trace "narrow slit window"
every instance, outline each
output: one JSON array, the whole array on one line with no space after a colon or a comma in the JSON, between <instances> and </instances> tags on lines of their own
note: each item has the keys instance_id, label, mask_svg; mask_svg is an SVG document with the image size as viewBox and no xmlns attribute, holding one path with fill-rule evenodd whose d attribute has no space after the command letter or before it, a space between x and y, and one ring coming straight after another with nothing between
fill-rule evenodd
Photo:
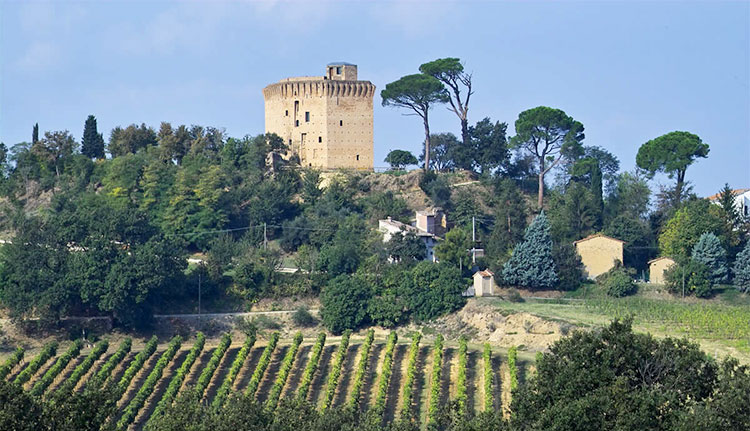
<instances>
[{"instance_id":1,"label":"narrow slit window","mask_svg":"<svg viewBox=\"0 0 750 431\"><path fill-rule=\"evenodd\" d=\"M322 138L323 137L319 136L318 141L320 143L322 143Z\"/></svg>"},{"instance_id":2,"label":"narrow slit window","mask_svg":"<svg viewBox=\"0 0 750 431\"><path fill-rule=\"evenodd\" d=\"M356 158L356 160L359 161L359 156L357 153Z\"/></svg>"},{"instance_id":3,"label":"narrow slit window","mask_svg":"<svg viewBox=\"0 0 750 431\"><path fill-rule=\"evenodd\" d=\"M288 116L289 115L289 111L287 110L285 110L285 116Z\"/></svg>"},{"instance_id":4,"label":"narrow slit window","mask_svg":"<svg viewBox=\"0 0 750 431\"><path fill-rule=\"evenodd\" d=\"M305 113L305 122L309 122L310 120L310 113L311 112L307 111Z\"/></svg>"},{"instance_id":5,"label":"narrow slit window","mask_svg":"<svg viewBox=\"0 0 750 431\"><path fill-rule=\"evenodd\" d=\"M340 126L343 126L343 120L340 120Z\"/></svg>"}]
</instances>

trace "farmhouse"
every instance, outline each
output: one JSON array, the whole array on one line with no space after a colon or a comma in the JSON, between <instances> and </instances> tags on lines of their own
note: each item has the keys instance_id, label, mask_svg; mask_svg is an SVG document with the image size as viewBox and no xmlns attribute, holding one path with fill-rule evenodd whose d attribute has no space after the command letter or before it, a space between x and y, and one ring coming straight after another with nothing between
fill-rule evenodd
<instances>
[{"instance_id":1,"label":"farmhouse","mask_svg":"<svg viewBox=\"0 0 750 431\"><path fill-rule=\"evenodd\" d=\"M675 264L674 260L668 257L661 257L650 260L648 263L649 267L649 282L655 284L665 284L665 279L664 274L671 266Z\"/></svg>"},{"instance_id":2,"label":"farmhouse","mask_svg":"<svg viewBox=\"0 0 750 431\"><path fill-rule=\"evenodd\" d=\"M602 234L597 234L574 242L577 251L581 258L585 269L586 275L589 279L593 279L602 274L605 273L615 266L615 261L623 262L623 249L625 242Z\"/></svg>"},{"instance_id":3,"label":"farmhouse","mask_svg":"<svg viewBox=\"0 0 750 431\"><path fill-rule=\"evenodd\" d=\"M287 78L263 88L265 107L265 133L274 133L283 138L289 147L292 156L298 157L301 166L329 170L340 169L373 170L373 98L376 88L371 82L358 80L356 65L342 62L328 64L325 76Z\"/></svg>"},{"instance_id":4,"label":"farmhouse","mask_svg":"<svg viewBox=\"0 0 750 431\"><path fill-rule=\"evenodd\" d=\"M439 208L416 212L416 226L414 226L400 222L389 217L387 219L379 220L378 227L379 231L383 233L383 242L388 242L396 232L412 232L424 242L426 249L426 260L433 262L438 262L434 252L434 248L438 241L443 239L436 234L444 231L445 221L445 215Z\"/></svg>"},{"instance_id":5,"label":"farmhouse","mask_svg":"<svg viewBox=\"0 0 750 431\"><path fill-rule=\"evenodd\" d=\"M732 190L734 197L734 206L739 214L746 218L750 218L750 188L744 188L742 189L738 189ZM707 198L713 203L718 204L719 202L719 194L715 194Z\"/></svg>"}]
</instances>

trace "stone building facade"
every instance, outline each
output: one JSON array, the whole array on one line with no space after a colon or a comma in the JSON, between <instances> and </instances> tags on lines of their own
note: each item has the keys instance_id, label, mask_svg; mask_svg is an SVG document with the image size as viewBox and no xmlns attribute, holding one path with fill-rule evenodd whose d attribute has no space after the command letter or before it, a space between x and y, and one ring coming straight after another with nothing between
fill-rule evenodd
<instances>
[{"instance_id":1,"label":"stone building facade","mask_svg":"<svg viewBox=\"0 0 750 431\"><path fill-rule=\"evenodd\" d=\"M624 241L606 236L601 234L596 234L580 240L574 243L577 251L581 258L586 275L589 279L593 279L600 275L605 273L615 266L615 261L619 260L622 264L623 260L623 255Z\"/></svg>"},{"instance_id":2,"label":"stone building facade","mask_svg":"<svg viewBox=\"0 0 750 431\"><path fill-rule=\"evenodd\" d=\"M665 273L671 266L675 264L674 260L668 257L659 257L648 262L649 266L649 282L653 284L659 284L661 285L666 284Z\"/></svg>"},{"instance_id":3,"label":"stone building facade","mask_svg":"<svg viewBox=\"0 0 750 431\"><path fill-rule=\"evenodd\" d=\"M373 170L373 99L376 87L370 82L358 80L356 65L340 62L327 65L325 76L287 78L263 88L265 104L265 133L275 133L284 139L293 154L298 155L301 166L329 170L342 169Z\"/></svg>"}]
</instances>

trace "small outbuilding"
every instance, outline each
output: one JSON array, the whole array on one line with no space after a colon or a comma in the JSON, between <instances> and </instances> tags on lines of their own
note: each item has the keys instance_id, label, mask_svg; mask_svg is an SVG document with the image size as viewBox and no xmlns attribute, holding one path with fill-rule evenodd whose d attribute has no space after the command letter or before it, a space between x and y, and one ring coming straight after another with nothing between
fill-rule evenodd
<instances>
[{"instance_id":1,"label":"small outbuilding","mask_svg":"<svg viewBox=\"0 0 750 431\"><path fill-rule=\"evenodd\" d=\"M482 271L477 271L473 276L473 291L474 296L478 297L485 296L495 296L495 284L494 275L491 271L487 270Z\"/></svg>"},{"instance_id":2,"label":"small outbuilding","mask_svg":"<svg viewBox=\"0 0 750 431\"><path fill-rule=\"evenodd\" d=\"M668 269L676 263L674 260L668 257L660 257L651 260L648 262L649 266L649 282L655 284L666 284L665 273Z\"/></svg>"},{"instance_id":3,"label":"small outbuilding","mask_svg":"<svg viewBox=\"0 0 750 431\"><path fill-rule=\"evenodd\" d=\"M601 234L596 234L574 242L577 251L585 268L586 275L589 279L593 279L600 275L605 273L615 266L615 261L623 262L623 250L625 242L621 240Z\"/></svg>"}]
</instances>

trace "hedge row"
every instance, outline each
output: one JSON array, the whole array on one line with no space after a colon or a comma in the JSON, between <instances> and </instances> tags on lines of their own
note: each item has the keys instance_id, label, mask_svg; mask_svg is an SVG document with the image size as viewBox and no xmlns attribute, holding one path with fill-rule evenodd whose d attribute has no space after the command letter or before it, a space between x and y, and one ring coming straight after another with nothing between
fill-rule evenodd
<instances>
[{"instance_id":1,"label":"hedge row","mask_svg":"<svg viewBox=\"0 0 750 431\"><path fill-rule=\"evenodd\" d=\"M371 349L374 338L374 330L370 329L367 334L367 336L363 345L353 384L353 388L350 399L350 405L353 409L357 410L359 406L361 389L364 382L364 377L367 370L369 354Z\"/></svg>"},{"instance_id":2,"label":"hedge row","mask_svg":"<svg viewBox=\"0 0 750 431\"><path fill-rule=\"evenodd\" d=\"M313 348L303 374L297 396L300 401L304 401L306 398L315 373L317 369L326 338L325 332L321 332L319 335Z\"/></svg>"},{"instance_id":3,"label":"hedge row","mask_svg":"<svg viewBox=\"0 0 750 431\"><path fill-rule=\"evenodd\" d=\"M265 404L266 408L271 411L275 410L280 396L294 362L296 354L303 339L301 332L297 332L295 335L292 346L287 352L283 359L278 373Z\"/></svg>"},{"instance_id":4,"label":"hedge row","mask_svg":"<svg viewBox=\"0 0 750 431\"><path fill-rule=\"evenodd\" d=\"M518 384L517 354L517 346L512 346L508 351L508 362L510 377L510 386L512 392L517 388Z\"/></svg>"},{"instance_id":5,"label":"hedge row","mask_svg":"<svg viewBox=\"0 0 750 431\"><path fill-rule=\"evenodd\" d=\"M265 348L254 371L245 393L246 396L254 397L264 373L270 362L272 354L275 349L278 342L279 336L279 332L274 332L269 340L268 344Z\"/></svg>"},{"instance_id":6,"label":"hedge row","mask_svg":"<svg viewBox=\"0 0 750 431\"><path fill-rule=\"evenodd\" d=\"M256 335L251 333L246 339L244 344L231 366L229 373L224 380L215 397L212 403L213 407L221 407L230 391L236 378L256 340Z\"/></svg>"},{"instance_id":7,"label":"hedge row","mask_svg":"<svg viewBox=\"0 0 750 431\"><path fill-rule=\"evenodd\" d=\"M4 363L0 369L0 380L4 379L11 371L23 358L25 350L19 346L14 352Z\"/></svg>"},{"instance_id":8,"label":"hedge row","mask_svg":"<svg viewBox=\"0 0 750 431\"><path fill-rule=\"evenodd\" d=\"M203 350L205 342L205 335L201 332L197 332L196 340L180 367L172 378L165 392L162 396L150 417L149 422L153 421L168 407L169 407L177 396L183 382L197 358Z\"/></svg>"},{"instance_id":9,"label":"hedge row","mask_svg":"<svg viewBox=\"0 0 750 431\"><path fill-rule=\"evenodd\" d=\"M346 358L351 334L351 330L346 330L343 334L334 360L334 364L330 372L326 388L326 396L321 410L325 411L331 404L336 391L344 362Z\"/></svg>"},{"instance_id":10,"label":"hedge row","mask_svg":"<svg viewBox=\"0 0 750 431\"><path fill-rule=\"evenodd\" d=\"M484 411L488 412L493 410L494 406L493 383L493 377L491 359L491 348L489 343L485 343L484 346L483 356L484 388Z\"/></svg>"},{"instance_id":11,"label":"hedge row","mask_svg":"<svg viewBox=\"0 0 750 431\"><path fill-rule=\"evenodd\" d=\"M16 377L14 381L17 385L22 385L28 381L41 367L45 363L56 354L57 344L56 342L50 342L44 346L41 352L35 357L32 360Z\"/></svg>"},{"instance_id":12,"label":"hedge row","mask_svg":"<svg viewBox=\"0 0 750 431\"><path fill-rule=\"evenodd\" d=\"M83 345L82 339L78 339L72 343L66 352L58 358L54 365L47 370L41 379L38 380L33 386L30 393L35 396L40 396L44 393L48 386L52 383L59 373L63 371L68 364L74 357L78 356Z\"/></svg>"},{"instance_id":13,"label":"hedge row","mask_svg":"<svg viewBox=\"0 0 750 431\"><path fill-rule=\"evenodd\" d=\"M134 420L146 401L148 397L152 394L157 383L160 380L164 370L171 361L181 346L182 341L182 337L177 335L170 341L169 345L145 380L136 394L125 409L120 419L117 423L117 429L124 429Z\"/></svg>"},{"instance_id":14,"label":"hedge row","mask_svg":"<svg viewBox=\"0 0 750 431\"><path fill-rule=\"evenodd\" d=\"M436 338L433 348L433 364L431 376L431 383L430 402L428 412L430 422L434 422L439 408L440 395L441 389L441 381L444 338L440 333Z\"/></svg>"},{"instance_id":15,"label":"hedge row","mask_svg":"<svg viewBox=\"0 0 750 431\"><path fill-rule=\"evenodd\" d=\"M142 351L139 352L135 357L133 361L126 370L119 382L117 386L117 391L120 396L126 391L131 381L140 370L148 358L156 351L158 340L155 334L147 343Z\"/></svg>"},{"instance_id":16,"label":"hedge row","mask_svg":"<svg viewBox=\"0 0 750 431\"><path fill-rule=\"evenodd\" d=\"M214 374L231 343L231 337L229 333L225 333L222 337L217 348L214 351L208 363L201 373L194 389L201 399L205 391Z\"/></svg>"},{"instance_id":17,"label":"hedge row","mask_svg":"<svg viewBox=\"0 0 750 431\"><path fill-rule=\"evenodd\" d=\"M419 344L421 340L421 333L415 333L412 338L408 360L407 371L402 398L402 404L401 417L405 420L409 421L412 420L412 409L413 393L416 374L416 369L419 352Z\"/></svg>"},{"instance_id":18,"label":"hedge row","mask_svg":"<svg viewBox=\"0 0 750 431\"><path fill-rule=\"evenodd\" d=\"M395 331L390 333L387 340L386 349L381 372L378 382L378 390L376 400L373 409L375 417L381 416L385 410L386 399L392 371L393 360L394 352L398 337Z\"/></svg>"},{"instance_id":19,"label":"hedge row","mask_svg":"<svg viewBox=\"0 0 750 431\"><path fill-rule=\"evenodd\" d=\"M89 370L100 356L105 353L109 346L108 340L103 340L97 344L81 363L77 366L72 373L58 389L56 395L61 396L65 396L73 391L73 390L79 381Z\"/></svg>"},{"instance_id":20,"label":"hedge row","mask_svg":"<svg viewBox=\"0 0 750 431\"><path fill-rule=\"evenodd\" d=\"M461 337L459 341L458 362L456 400L458 404L460 413L465 415L467 407L467 389L466 385L467 375L467 341L465 337Z\"/></svg>"},{"instance_id":21,"label":"hedge row","mask_svg":"<svg viewBox=\"0 0 750 431\"><path fill-rule=\"evenodd\" d=\"M120 345L117 350L105 363L97 373L90 381L88 384L95 389L101 387L114 369L124 358L128 353L132 346L132 339L127 337Z\"/></svg>"}]
</instances>

